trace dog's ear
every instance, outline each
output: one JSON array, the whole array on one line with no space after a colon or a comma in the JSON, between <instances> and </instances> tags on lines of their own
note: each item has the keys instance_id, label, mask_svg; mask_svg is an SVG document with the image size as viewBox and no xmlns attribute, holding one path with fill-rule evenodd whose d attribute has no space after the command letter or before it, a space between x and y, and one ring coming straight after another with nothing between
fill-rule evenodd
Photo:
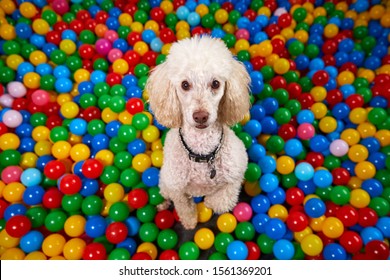
<instances>
[{"instance_id":1,"label":"dog's ear","mask_svg":"<svg viewBox=\"0 0 390 280\"><path fill-rule=\"evenodd\" d=\"M146 85L146 89L149 95L149 101L151 109L155 117L160 124L166 127L171 128L176 128L181 126L182 121L182 117L179 100L178 99L175 88L170 81L168 77L168 65L166 61L154 68L151 72Z\"/></svg>"},{"instance_id":2,"label":"dog's ear","mask_svg":"<svg viewBox=\"0 0 390 280\"><path fill-rule=\"evenodd\" d=\"M229 79L227 80L226 85L224 96L223 96L219 106L219 117L220 121L230 126L231 126L240 121L241 121L248 112L250 107L249 90L250 77L243 64L237 61L232 58L233 70L231 74Z\"/></svg>"}]
</instances>

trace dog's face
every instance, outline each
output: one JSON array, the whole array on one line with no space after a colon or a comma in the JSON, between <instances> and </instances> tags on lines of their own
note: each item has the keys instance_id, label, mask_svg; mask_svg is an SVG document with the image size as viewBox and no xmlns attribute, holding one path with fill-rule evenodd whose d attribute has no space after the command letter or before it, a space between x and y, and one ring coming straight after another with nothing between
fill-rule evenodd
<instances>
[{"instance_id":1,"label":"dog's face","mask_svg":"<svg viewBox=\"0 0 390 280\"><path fill-rule=\"evenodd\" d=\"M217 121L230 125L240 121L249 110L249 98L248 89L250 78L243 65L234 59L232 55L221 40L206 37L188 39L173 44L165 62L154 69L149 77L146 88L149 94L149 101L153 112L159 123L167 127L180 127L185 124L197 129L205 129Z\"/></svg>"},{"instance_id":2,"label":"dog's face","mask_svg":"<svg viewBox=\"0 0 390 280\"><path fill-rule=\"evenodd\" d=\"M181 105L181 111L183 115L183 120L186 124L198 129L204 129L216 122L218 118L218 114L219 104L224 94L226 81L220 75L210 72L202 73L189 71L188 74L183 76L181 80L175 86L178 98Z\"/></svg>"}]
</instances>

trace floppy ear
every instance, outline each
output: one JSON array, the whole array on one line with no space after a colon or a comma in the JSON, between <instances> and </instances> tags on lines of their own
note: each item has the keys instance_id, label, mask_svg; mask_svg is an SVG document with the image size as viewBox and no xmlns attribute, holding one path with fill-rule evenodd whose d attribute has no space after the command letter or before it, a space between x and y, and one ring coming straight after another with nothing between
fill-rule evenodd
<instances>
[{"instance_id":1,"label":"floppy ear","mask_svg":"<svg viewBox=\"0 0 390 280\"><path fill-rule=\"evenodd\" d=\"M232 58L233 70L229 78L226 83L225 93L221 100L219 107L219 119L223 122L230 126L231 126L240 121L241 121L248 112L250 107L249 90L250 77L245 68L243 64L237 61Z\"/></svg>"},{"instance_id":2,"label":"floppy ear","mask_svg":"<svg viewBox=\"0 0 390 280\"><path fill-rule=\"evenodd\" d=\"M146 89L149 95L149 101L151 109L155 117L160 124L166 127L171 128L176 128L181 126L182 120L182 115L179 100L178 100L175 88L170 81L168 77L168 65L166 61L154 68L151 72L146 85Z\"/></svg>"}]
</instances>

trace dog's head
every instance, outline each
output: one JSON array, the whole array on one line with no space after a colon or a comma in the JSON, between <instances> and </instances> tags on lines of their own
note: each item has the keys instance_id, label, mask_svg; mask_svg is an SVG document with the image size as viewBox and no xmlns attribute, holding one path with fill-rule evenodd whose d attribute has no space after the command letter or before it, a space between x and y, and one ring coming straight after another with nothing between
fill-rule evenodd
<instances>
[{"instance_id":1,"label":"dog's head","mask_svg":"<svg viewBox=\"0 0 390 280\"><path fill-rule=\"evenodd\" d=\"M232 125L242 120L250 106L248 89L250 80L249 76L243 64L234 59L231 53L221 40L205 36L182 40L173 44L165 62L154 68L147 82L146 89L149 94L149 100L151 108L158 122L167 127L174 128L181 127L184 123L198 129L203 129L218 121L228 125Z\"/></svg>"}]
</instances>

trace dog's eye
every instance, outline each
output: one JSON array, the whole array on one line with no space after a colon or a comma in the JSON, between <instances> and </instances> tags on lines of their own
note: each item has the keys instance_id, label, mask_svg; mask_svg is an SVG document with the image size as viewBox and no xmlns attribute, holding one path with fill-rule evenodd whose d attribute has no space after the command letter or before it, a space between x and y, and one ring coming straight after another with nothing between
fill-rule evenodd
<instances>
[{"instance_id":1,"label":"dog's eye","mask_svg":"<svg viewBox=\"0 0 390 280\"><path fill-rule=\"evenodd\" d=\"M211 83L211 88L215 90L217 90L220 86L220 82L217 80L213 80L212 85Z\"/></svg>"},{"instance_id":2,"label":"dog's eye","mask_svg":"<svg viewBox=\"0 0 390 280\"><path fill-rule=\"evenodd\" d=\"M188 81L183 81L181 84L181 86L184 91L188 91L190 89L190 85Z\"/></svg>"}]
</instances>

